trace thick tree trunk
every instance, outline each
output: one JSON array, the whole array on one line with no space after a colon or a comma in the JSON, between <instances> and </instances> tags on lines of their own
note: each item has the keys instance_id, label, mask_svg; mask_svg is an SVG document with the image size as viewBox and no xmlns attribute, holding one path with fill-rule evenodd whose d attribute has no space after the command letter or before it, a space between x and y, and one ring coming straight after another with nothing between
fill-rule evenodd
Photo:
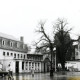
<instances>
[{"instance_id":1,"label":"thick tree trunk","mask_svg":"<svg viewBox=\"0 0 80 80\"><path fill-rule=\"evenodd\" d=\"M65 71L65 63L60 64L62 65L62 70Z\"/></svg>"}]
</instances>

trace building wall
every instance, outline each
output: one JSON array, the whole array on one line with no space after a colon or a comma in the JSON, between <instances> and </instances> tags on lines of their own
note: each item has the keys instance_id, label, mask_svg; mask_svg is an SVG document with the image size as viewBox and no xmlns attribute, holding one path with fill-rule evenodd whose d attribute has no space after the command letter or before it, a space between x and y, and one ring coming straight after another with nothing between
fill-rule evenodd
<instances>
[{"instance_id":1,"label":"building wall","mask_svg":"<svg viewBox=\"0 0 80 80\"><path fill-rule=\"evenodd\" d=\"M22 67L21 69L22 65L22 61L24 61L24 54L25 56L25 61L27 58L27 54L25 53L13 51L8 50L0 49L0 61L3 65L3 69L4 71L8 71L8 66L10 63L12 71L15 72L15 67L16 69L15 65L16 61L19 61L19 72L22 72ZM3 55L4 53L5 51L5 55ZM9 55L7 55L8 52ZM13 55L11 55L12 52ZM14 54L16 54L16 58L15 55ZM18 56L19 53L19 58ZM22 56L22 57L21 58L21 56Z\"/></svg>"},{"instance_id":2,"label":"building wall","mask_svg":"<svg viewBox=\"0 0 80 80\"><path fill-rule=\"evenodd\" d=\"M42 58L41 57L42 57L42 55L37 55L35 56L35 54L34 55L30 55L30 58L27 59L27 54L26 53L22 53L22 52L11 51L11 50L4 50L4 49L0 49L0 56L1 58L0 58L0 62L3 64L3 69L4 71L8 71L9 69L8 67L9 67L9 64L10 64L10 67L13 72L16 73L16 61L18 61L19 62L19 73L24 73L24 72L31 72L32 66L34 69L35 72L42 72L42 67L41 66L42 66ZM22 62L24 62L24 69L22 69ZM25 55L25 59L24 59L24 55ZM36 56L38 56L36 60ZM5 52L5 55L4 55L4 52ZM15 57L15 54L16 54L16 57ZM19 57L18 57L18 54L19 54ZM11 54L13 54L12 56ZM7 54L7 53L9 53ZM22 57L21 57L22 56ZM34 57L34 58L33 57ZM40 59L41 58L41 59Z\"/></svg>"}]
</instances>

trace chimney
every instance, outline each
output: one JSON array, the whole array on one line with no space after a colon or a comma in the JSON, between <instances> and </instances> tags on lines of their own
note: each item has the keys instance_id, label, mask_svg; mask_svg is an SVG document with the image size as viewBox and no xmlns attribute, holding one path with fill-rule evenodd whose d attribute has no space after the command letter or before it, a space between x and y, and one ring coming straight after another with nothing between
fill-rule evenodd
<instances>
[{"instance_id":1,"label":"chimney","mask_svg":"<svg viewBox=\"0 0 80 80\"><path fill-rule=\"evenodd\" d=\"M24 39L22 35L20 38L21 43L22 42L24 42Z\"/></svg>"}]
</instances>

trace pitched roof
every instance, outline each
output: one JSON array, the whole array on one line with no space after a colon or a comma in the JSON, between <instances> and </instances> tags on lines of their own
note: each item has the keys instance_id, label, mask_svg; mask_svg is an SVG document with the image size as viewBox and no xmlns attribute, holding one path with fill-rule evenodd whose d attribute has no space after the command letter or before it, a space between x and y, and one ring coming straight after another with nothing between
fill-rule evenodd
<instances>
[{"instance_id":1,"label":"pitched roof","mask_svg":"<svg viewBox=\"0 0 80 80\"><path fill-rule=\"evenodd\" d=\"M20 40L11 35L5 34L1 32L0 33L0 37L1 37L13 40L17 41L21 41Z\"/></svg>"}]
</instances>

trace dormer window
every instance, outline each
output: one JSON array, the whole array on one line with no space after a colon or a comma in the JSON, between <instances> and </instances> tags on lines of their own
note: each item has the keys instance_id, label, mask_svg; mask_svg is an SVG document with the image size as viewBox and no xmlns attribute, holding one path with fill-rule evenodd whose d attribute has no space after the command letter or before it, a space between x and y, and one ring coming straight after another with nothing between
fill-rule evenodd
<instances>
[{"instance_id":1,"label":"dormer window","mask_svg":"<svg viewBox=\"0 0 80 80\"><path fill-rule=\"evenodd\" d=\"M23 43L23 49L25 49L25 45Z\"/></svg>"},{"instance_id":2,"label":"dormer window","mask_svg":"<svg viewBox=\"0 0 80 80\"><path fill-rule=\"evenodd\" d=\"M10 44L11 48L13 45L13 43L11 41Z\"/></svg>"},{"instance_id":3,"label":"dormer window","mask_svg":"<svg viewBox=\"0 0 80 80\"><path fill-rule=\"evenodd\" d=\"M17 48L19 48L19 44L20 45L18 41L17 43Z\"/></svg>"},{"instance_id":4,"label":"dormer window","mask_svg":"<svg viewBox=\"0 0 80 80\"><path fill-rule=\"evenodd\" d=\"M3 39L2 44L3 45L5 45L5 41Z\"/></svg>"}]
</instances>

